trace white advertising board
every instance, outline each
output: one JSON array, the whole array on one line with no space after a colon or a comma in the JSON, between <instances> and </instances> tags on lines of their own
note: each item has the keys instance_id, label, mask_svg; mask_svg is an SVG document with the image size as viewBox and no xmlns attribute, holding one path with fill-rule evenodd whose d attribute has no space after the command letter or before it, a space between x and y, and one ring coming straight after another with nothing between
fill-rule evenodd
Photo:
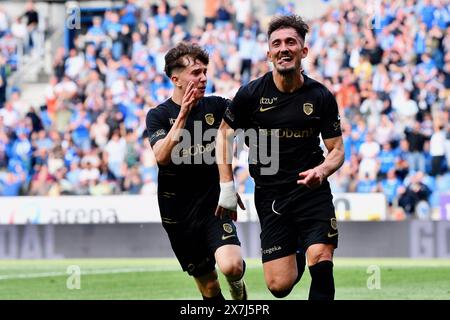
<instances>
[{"instance_id":1,"label":"white advertising board","mask_svg":"<svg viewBox=\"0 0 450 320\"><path fill-rule=\"evenodd\" d=\"M143 196L122 195L118 196L103 196L99 197L89 196L34 197L0 197L0 224L73 224L122 223L137 223L160 222L158 203L156 196ZM336 210L337 220L367 221L386 220L386 203L384 195L379 193L368 194L346 193L334 194L333 200ZM239 222L258 220L252 194L246 194L241 196L246 207L245 213L239 209Z\"/></svg>"}]
</instances>

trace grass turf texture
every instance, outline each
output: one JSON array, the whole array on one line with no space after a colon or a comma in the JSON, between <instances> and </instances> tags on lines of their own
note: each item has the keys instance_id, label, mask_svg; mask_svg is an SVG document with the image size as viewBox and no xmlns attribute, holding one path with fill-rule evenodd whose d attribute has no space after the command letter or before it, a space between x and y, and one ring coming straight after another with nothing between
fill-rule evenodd
<instances>
[{"instance_id":1,"label":"grass turf texture","mask_svg":"<svg viewBox=\"0 0 450 320\"><path fill-rule=\"evenodd\" d=\"M17 299L118 299L129 300L144 299L148 300L201 299L193 279L181 271L176 259L66 259L64 260L0 260L0 300ZM388 300L393 299L450 299L450 260L420 259L376 259L336 258L335 266L336 299ZM250 259L246 261L248 267L245 277L249 292L249 299L262 300L274 299L265 286L261 263L258 259ZM307 269L300 282L286 299L307 299L310 282L309 273ZM67 283L74 284L73 280L67 272L69 266L78 266L81 272L80 289L67 289ZM368 289L367 283L374 277L373 268L379 268L380 289ZM226 299L230 298L225 278L219 274L222 290Z\"/></svg>"}]
</instances>

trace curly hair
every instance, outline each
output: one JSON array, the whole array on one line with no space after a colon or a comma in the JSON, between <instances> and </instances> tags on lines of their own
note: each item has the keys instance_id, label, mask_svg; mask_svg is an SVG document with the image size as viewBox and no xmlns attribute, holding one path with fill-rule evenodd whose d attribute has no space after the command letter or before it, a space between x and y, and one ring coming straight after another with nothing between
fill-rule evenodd
<instances>
[{"instance_id":1,"label":"curly hair","mask_svg":"<svg viewBox=\"0 0 450 320\"><path fill-rule=\"evenodd\" d=\"M165 56L165 68L164 70L169 79L173 73L177 69L183 69L189 66L190 61L189 57L194 60L198 60L208 66L209 61L209 57L207 52L198 45L184 42L181 42L173 48L169 50Z\"/></svg>"}]
</instances>

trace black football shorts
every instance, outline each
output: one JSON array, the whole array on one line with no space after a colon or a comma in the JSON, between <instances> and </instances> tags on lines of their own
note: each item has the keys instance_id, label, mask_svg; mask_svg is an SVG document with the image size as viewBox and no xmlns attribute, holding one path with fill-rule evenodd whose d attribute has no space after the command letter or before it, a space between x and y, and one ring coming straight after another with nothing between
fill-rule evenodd
<instances>
[{"instance_id":1,"label":"black football shorts","mask_svg":"<svg viewBox=\"0 0 450 320\"><path fill-rule=\"evenodd\" d=\"M178 199L177 200L163 197L159 197L159 203L162 221L163 226L167 233L173 250L183 270L187 272L190 276L199 277L205 275L213 271L216 263L214 255L215 251L221 246L231 244L236 245L240 245L235 225L231 219L227 216L221 219L214 215L218 201L218 190L211 190L200 199L192 199L188 200L184 203ZM180 219L181 216L188 217L187 219Z\"/></svg>"},{"instance_id":2,"label":"black football shorts","mask_svg":"<svg viewBox=\"0 0 450 320\"><path fill-rule=\"evenodd\" d=\"M327 181L322 186L315 190L311 190L303 186L294 187L287 190L282 190L256 186L255 191L255 203L261 226L261 243L262 261L265 262L293 254L300 248L305 252L310 245L319 243L332 244L337 248L338 242L338 234L337 225L331 191Z\"/></svg>"}]
</instances>

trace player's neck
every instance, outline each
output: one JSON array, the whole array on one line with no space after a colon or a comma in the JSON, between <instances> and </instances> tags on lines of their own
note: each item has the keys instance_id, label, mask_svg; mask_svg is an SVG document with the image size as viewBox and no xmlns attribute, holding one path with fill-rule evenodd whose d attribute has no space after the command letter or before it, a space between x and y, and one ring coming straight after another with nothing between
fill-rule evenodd
<instances>
[{"instance_id":1,"label":"player's neck","mask_svg":"<svg viewBox=\"0 0 450 320\"><path fill-rule=\"evenodd\" d=\"M276 86L279 91L286 93L290 93L295 91L302 87L304 83L304 78L302 74L300 73L281 74L274 70L273 73L273 79Z\"/></svg>"},{"instance_id":2,"label":"player's neck","mask_svg":"<svg viewBox=\"0 0 450 320\"><path fill-rule=\"evenodd\" d=\"M181 106L183 97L184 96L184 92L180 90L177 90L175 89L171 98L173 102L180 106Z\"/></svg>"}]
</instances>

